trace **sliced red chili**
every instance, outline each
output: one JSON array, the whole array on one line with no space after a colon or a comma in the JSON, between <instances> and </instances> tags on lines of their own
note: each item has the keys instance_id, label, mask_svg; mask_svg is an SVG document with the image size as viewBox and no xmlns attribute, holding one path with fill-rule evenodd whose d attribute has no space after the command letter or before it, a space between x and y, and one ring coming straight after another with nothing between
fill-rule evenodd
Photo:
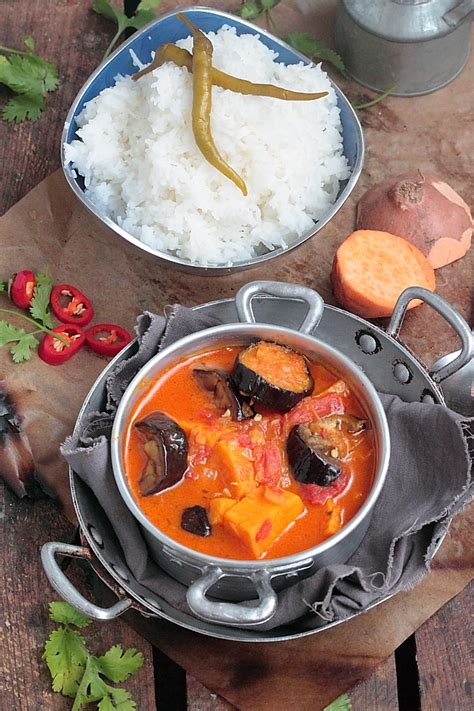
<instances>
[{"instance_id":1,"label":"sliced red chili","mask_svg":"<svg viewBox=\"0 0 474 711\"><path fill-rule=\"evenodd\" d=\"M56 317L64 323L69 323L84 327L93 319L94 311L91 302L81 291L69 284L59 284L52 289L51 296L51 307Z\"/></svg>"},{"instance_id":2,"label":"sliced red chili","mask_svg":"<svg viewBox=\"0 0 474 711\"><path fill-rule=\"evenodd\" d=\"M25 309L29 308L36 283L36 276L32 271L26 270L22 270L13 276L10 282L9 289L9 295L14 304L20 308Z\"/></svg>"},{"instance_id":3,"label":"sliced red chili","mask_svg":"<svg viewBox=\"0 0 474 711\"><path fill-rule=\"evenodd\" d=\"M60 335L67 343L49 334L45 335L38 348L38 355L42 360L51 365L60 365L72 358L84 344L85 340L85 335L81 328L72 324L55 327L52 331Z\"/></svg>"},{"instance_id":4,"label":"sliced red chili","mask_svg":"<svg viewBox=\"0 0 474 711\"><path fill-rule=\"evenodd\" d=\"M118 353L132 340L131 336L126 330L119 326L114 324L102 323L104 324L97 324L89 328L85 333L86 343L92 350L100 355L110 357L114 356Z\"/></svg>"}]
</instances>

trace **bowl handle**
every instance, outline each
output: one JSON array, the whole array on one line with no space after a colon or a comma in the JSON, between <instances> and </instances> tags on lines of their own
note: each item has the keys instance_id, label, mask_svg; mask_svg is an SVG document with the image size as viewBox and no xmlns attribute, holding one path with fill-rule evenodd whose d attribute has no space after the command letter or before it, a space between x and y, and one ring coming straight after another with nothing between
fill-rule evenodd
<instances>
[{"instance_id":1,"label":"bowl handle","mask_svg":"<svg viewBox=\"0 0 474 711\"><path fill-rule=\"evenodd\" d=\"M187 589L187 602L192 612L197 616L210 622L233 626L254 625L266 621L272 617L276 611L278 600L277 596L271 585L271 579L268 571L264 570L257 571L249 576L254 583L259 598L258 603L245 605L237 603L211 601L205 595L218 580L226 575L219 567L205 567L203 576L197 580Z\"/></svg>"},{"instance_id":2,"label":"bowl handle","mask_svg":"<svg viewBox=\"0 0 474 711\"><path fill-rule=\"evenodd\" d=\"M255 323L256 321L252 306L252 298L258 294L267 295L281 298L302 300L308 307L308 312L299 329L300 332L307 334L312 333L319 323L323 314L324 308L324 303L321 297L318 293L311 289L300 285L274 281L254 281L247 284L240 288L235 297L235 303L239 319L241 322Z\"/></svg>"},{"instance_id":3,"label":"bowl handle","mask_svg":"<svg viewBox=\"0 0 474 711\"><path fill-rule=\"evenodd\" d=\"M473 341L470 327L458 311L441 296L421 287L414 286L404 290L399 297L393 311L386 333L393 338L398 338L408 305L412 299L419 299L427 303L449 323L461 340L462 348L459 356L443 367L432 368L428 372L435 383L439 383L455 373L471 360L473 353Z\"/></svg>"},{"instance_id":4,"label":"bowl handle","mask_svg":"<svg viewBox=\"0 0 474 711\"><path fill-rule=\"evenodd\" d=\"M81 613L95 620L108 621L117 617L131 607L132 601L126 598L119 601L109 608L102 608L87 600L82 595L67 578L57 563L55 556L58 554L72 557L90 559L90 552L88 548L57 542L48 542L41 547L41 558L44 570L52 586L60 596L64 600Z\"/></svg>"}]
</instances>

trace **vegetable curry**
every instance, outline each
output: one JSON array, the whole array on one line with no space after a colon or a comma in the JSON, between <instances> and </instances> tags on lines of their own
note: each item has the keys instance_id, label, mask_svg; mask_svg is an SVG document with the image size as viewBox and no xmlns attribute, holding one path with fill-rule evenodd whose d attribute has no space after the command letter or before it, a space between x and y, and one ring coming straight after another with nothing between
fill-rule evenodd
<instances>
[{"instance_id":1,"label":"vegetable curry","mask_svg":"<svg viewBox=\"0 0 474 711\"><path fill-rule=\"evenodd\" d=\"M373 434L365 413L345 382L319 363L307 361L305 357L279 344L260 342L249 347L222 347L186 357L169 368L147 387L134 407L127 424L123 447L125 471L133 495L142 511L153 524L172 539L195 550L218 557L245 560L283 557L311 548L335 533L354 516L367 497L373 482L375 467ZM255 373L262 358L270 358L278 371L272 385L271 364L267 363L260 373ZM297 381L293 393L287 389L293 370ZM268 391L272 408L264 407Z\"/></svg>"}]
</instances>

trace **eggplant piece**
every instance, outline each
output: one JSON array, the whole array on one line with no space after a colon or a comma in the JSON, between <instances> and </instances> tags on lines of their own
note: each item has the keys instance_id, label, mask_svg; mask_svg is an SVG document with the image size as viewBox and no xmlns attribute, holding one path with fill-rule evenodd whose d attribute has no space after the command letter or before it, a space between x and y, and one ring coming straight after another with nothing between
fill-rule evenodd
<instances>
[{"instance_id":1,"label":"eggplant piece","mask_svg":"<svg viewBox=\"0 0 474 711\"><path fill-rule=\"evenodd\" d=\"M35 465L28 439L21 425L21 419L17 412L12 398L6 390L3 383L0 383L0 475L18 497L22 498L26 496L37 497L42 493L35 477Z\"/></svg>"},{"instance_id":2,"label":"eggplant piece","mask_svg":"<svg viewBox=\"0 0 474 711\"><path fill-rule=\"evenodd\" d=\"M253 417L254 413L250 405L237 395L233 389L229 377L220 370L193 369L193 375L198 384L204 391L212 396L215 404L222 415L229 411L233 420L240 421L247 418Z\"/></svg>"},{"instance_id":3,"label":"eggplant piece","mask_svg":"<svg viewBox=\"0 0 474 711\"><path fill-rule=\"evenodd\" d=\"M327 486L334 482L341 474L342 468L339 462L333 457L325 453L320 446L320 436L313 433L309 425L297 425L291 431L287 441L287 450L288 460L296 480L304 484L316 484L320 486Z\"/></svg>"},{"instance_id":4,"label":"eggplant piece","mask_svg":"<svg viewBox=\"0 0 474 711\"><path fill-rule=\"evenodd\" d=\"M135 423L134 427L138 430L144 443L143 448L148 457L148 461L143 471L139 484L140 493L145 496L162 491L176 484L183 476L187 467L187 461L188 447L185 433L178 424L164 413L158 411L149 415L144 419Z\"/></svg>"},{"instance_id":5,"label":"eggplant piece","mask_svg":"<svg viewBox=\"0 0 474 711\"><path fill-rule=\"evenodd\" d=\"M241 352L236 361L234 369L231 375L231 380L240 393L259 403L267 409L279 412L287 412L305 397L311 394L314 386L314 380L309 370L306 358L290 348L273 342L259 341Z\"/></svg>"},{"instance_id":6,"label":"eggplant piece","mask_svg":"<svg viewBox=\"0 0 474 711\"><path fill-rule=\"evenodd\" d=\"M211 535L212 531L211 525L208 519L207 511L203 506L196 505L185 509L182 511L181 524L182 529L190 533L204 537Z\"/></svg>"}]
</instances>

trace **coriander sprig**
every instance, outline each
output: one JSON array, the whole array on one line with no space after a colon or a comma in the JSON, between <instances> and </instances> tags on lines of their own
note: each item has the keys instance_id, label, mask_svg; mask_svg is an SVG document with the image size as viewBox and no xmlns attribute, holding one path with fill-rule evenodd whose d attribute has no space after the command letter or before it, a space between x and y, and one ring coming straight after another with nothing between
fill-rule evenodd
<instances>
[{"instance_id":1,"label":"coriander sprig","mask_svg":"<svg viewBox=\"0 0 474 711\"><path fill-rule=\"evenodd\" d=\"M23 40L27 50L21 50L0 45L0 82L17 95L8 100L3 109L3 117L6 121L19 122L26 120L36 121L43 111L45 98L48 93L55 90L59 85L59 79L56 66L52 62L45 60L33 53L35 42L31 36L27 36Z\"/></svg>"},{"instance_id":2,"label":"coriander sprig","mask_svg":"<svg viewBox=\"0 0 474 711\"><path fill-rule=\"evenodd\" d=\"M71 711L79 711L87 704L96 702L98 711L134 711L137 705L127 690L107 683L105 679L113 683L121 683L142 667L144 659L143 655L132 648L123 652L121 645L113 645L103 656L96 656L90 653L84 638L74 627L83 629L91 625L91 620L75 610L67 602L55 601L49 604L50 618L61 625L53 631L45 644L43 657L51 673L53 690L74 699Z\"/></svg>"}]
</instances>

